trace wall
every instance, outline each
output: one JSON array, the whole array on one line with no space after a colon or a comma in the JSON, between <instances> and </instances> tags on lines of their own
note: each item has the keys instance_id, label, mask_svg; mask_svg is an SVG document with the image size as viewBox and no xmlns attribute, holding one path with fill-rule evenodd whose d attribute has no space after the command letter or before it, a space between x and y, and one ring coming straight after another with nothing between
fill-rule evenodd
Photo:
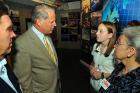
<instances>
[{"instance_id":1,"label":"wall","mask_svg":"<svg viewBox=\"0 0 140 93\"><path fill-rule=\"evenodd\" d=\"M10 9L19 11L20 24L21 30L20 28L21 32L22 33L26 31L26 23L25 19L28 18L32 17L31 16L31 13L32 7L20 4L11 2L6 2L6 4L8 4L9 8L10 6ZM13 54L12 53L8 55L7 58L8 63L12 69L13 67Z\"/></svg>"},{"instance_id":2,"label":"wall","mask_svg":"<svg viewBox=\"0 0 140 93\"><path fill-rule=\"evenodd\" d=\"M74 2L66 3L60 7L59 8L56 13L57 13L57 35L58 39L57 37L58 40L57 47L60 48L75 49L80 49L81 45L80 47L81 41L74 42L70 41L61 41L61 15L69 12L80 12L80 1L78 1Z\"/></svg>"},{"instance_id":3,"label":"wall","mask_svg":"<svg viewBox=\"0 0 140 93\"><path fill-rule=\"evenodd\" d=\"M60 20L61 22L60 18L60 14L66 12L76 11L80 11L80 1L75 1L77 2L73 2L65 3L63 7L59 8L56 12L57 16L56 15L57 19L56 17L57 21L56 19L57 23L56 21L57 25L57 33L56 31L57 39L57 46L55 43L56 47L61 48L71 48L69 49L74 48L79 49L80 47L80 43L81 43L80 41L76 42L72 42L66 41L68 42L62 42L61 39L61 30L60 26L61 28ZM31 18L31 13L33 6L29 6L17 3L15 3L8 1L9 2L5 2L10 6L10 9L17 10L19 11L20 23L21 31L22 33L26 31L26 18Z\"/></svg>"},{"instance_id":4,"label":"wall","mask_svg":"<svg viewBox=\"0 0 140 93\"><path fill-rule=\"evenodd\" d=\"M31 12L33 7L31 6L24 5L17 3L9 2L5 2L9 5L10 9L19 11L20 25L21 29L20 29L22 33L26 31L26 20L24 19L29 18L31 18Z\"/></svg>"}]
</instances>

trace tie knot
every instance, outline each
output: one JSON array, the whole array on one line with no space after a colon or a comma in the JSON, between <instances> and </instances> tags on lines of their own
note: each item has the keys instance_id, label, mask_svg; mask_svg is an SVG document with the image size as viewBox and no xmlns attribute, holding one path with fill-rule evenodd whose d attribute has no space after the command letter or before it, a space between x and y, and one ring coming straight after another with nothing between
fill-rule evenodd
<instances>
[{"instance_id":1,"label":"tie knot","mask_svg":"<svg viewBox=\"0 0 140 93\"><path fill-rule=\"evenodd\" d=\"M47 37L45 35L43 38L44 42L48 41L47 40Z\"/></svg>"}]
</instances>

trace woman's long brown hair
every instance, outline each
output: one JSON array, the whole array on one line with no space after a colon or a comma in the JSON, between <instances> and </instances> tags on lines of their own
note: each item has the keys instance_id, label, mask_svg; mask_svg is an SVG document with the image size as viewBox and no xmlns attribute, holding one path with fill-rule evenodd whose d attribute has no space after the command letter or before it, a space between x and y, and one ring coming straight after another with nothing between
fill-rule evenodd
<instances>
[{"instance_id":1,"label":"woman's long brown hair","mask_svg":"<svg viewBox=\"0 0 140 93\"><path fill-rule=\"evenodd\" d=\"M107 21L105 21L99 24L101 24L105 25L105 26L107 29L108 33L112 33L113 35L108 44L106 52L104 53L105 57L108 57L113 49L114 47L114 46L116 39L116 27L114 23ZM100 43L98 43L97 46L98 47Z\"/></svg>"}]
</instances>

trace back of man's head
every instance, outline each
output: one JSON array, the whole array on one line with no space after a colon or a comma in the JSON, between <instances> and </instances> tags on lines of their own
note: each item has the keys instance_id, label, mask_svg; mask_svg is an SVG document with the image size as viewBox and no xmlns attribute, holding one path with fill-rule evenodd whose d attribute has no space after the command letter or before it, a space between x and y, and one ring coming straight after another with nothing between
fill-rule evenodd
<instances>
[{"instance_id":1,"label":"back of man's head","mask_svg":"<svg viewBox=\"0 0 140 93\"><path fill-rule=\"evenodd\" d=\"M32 21L33 23L37 20L35 19L47 19L48 17L48 12L50 11L54 11L56 10L52 7L45 4L41 4L36 6L35 7L32 12Z\"/></svg>"}]
</instances>

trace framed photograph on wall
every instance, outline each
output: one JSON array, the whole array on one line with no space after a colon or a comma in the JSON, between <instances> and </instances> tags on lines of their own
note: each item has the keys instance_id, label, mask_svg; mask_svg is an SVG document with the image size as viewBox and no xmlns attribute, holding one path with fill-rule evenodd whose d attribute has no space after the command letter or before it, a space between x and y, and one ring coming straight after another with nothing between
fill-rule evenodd
<instances>
[{"instance_id":1,"label":"framed photograph on wall","mask_svg":"<svg viewBox=\"0 0 140 93\"><path fill-rule=\"evenodd\" d=\"M103 0L91 0L91 12L93 12L101 10L103 6Z\"/></svg>"},{"instance_id":2,"label":"framed photograph on wall","mask_svg":"<svg viewBox=\"0 0 140 93\"><path fill-rule=\"evenodd\" d=\"M82 0L82 4L81 2L82 6L81 4L81 9L83 13L88 13L90 10L90 0Z\"/></svg>"}]
</instances>

